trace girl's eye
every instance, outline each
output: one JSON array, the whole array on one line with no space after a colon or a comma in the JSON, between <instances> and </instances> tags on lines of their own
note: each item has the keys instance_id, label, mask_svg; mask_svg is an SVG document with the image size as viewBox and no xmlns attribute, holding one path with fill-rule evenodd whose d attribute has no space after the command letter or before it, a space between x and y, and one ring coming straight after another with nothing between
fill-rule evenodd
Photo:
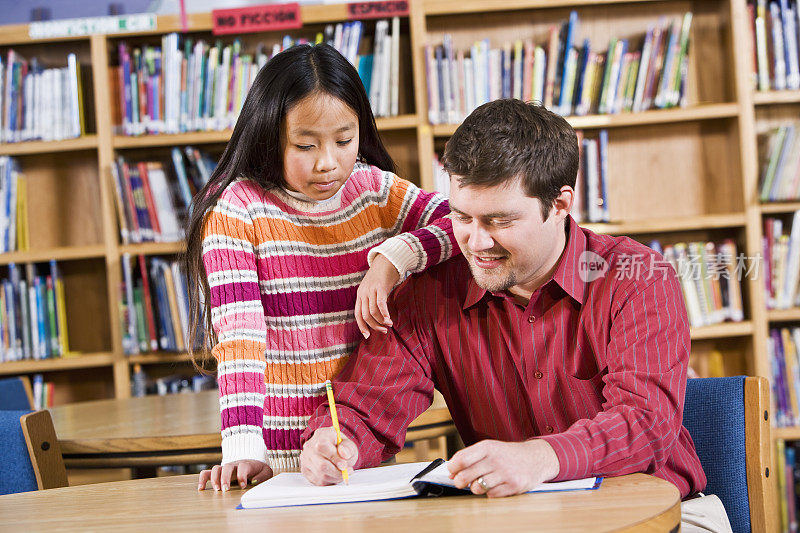
<instances>
[{"instance_id":1,"label":"girl's eye","mask_svg":"<svg viewBox=\"0 0 800 533\"><path fill-rule=\"evenodd\" d=\"M337 140L337 144L341 146L347 146L353 140L351 139L346 139L348 140L338 141Z\"/></svg>"},{"instance_id":2,"label":"girl's eye","mask_svg":"<svg viewBox=\"0 0 800 533\"><path fill-rule=\"evenodd\" d=\"M306 151L307 151L313 148L313 145L296 145L296 146L299 150Z\"/></svg>"}]
</instances>

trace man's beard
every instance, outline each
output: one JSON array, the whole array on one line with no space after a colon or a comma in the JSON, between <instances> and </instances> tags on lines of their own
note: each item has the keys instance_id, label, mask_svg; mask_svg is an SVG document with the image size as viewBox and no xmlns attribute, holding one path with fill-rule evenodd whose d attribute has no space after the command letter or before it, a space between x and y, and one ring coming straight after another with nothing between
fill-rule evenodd
<instances>
[{"instance_id":1,"label":"man's beard","mask_svg":"<svg viewBox=\"0 0 800 533\"><path fill-rule=\"evenodd\" d=\"M507 273L502 277L495 277L491 274L487 274L486 270L476 266L471 259L468 263L474 279L481 288L490 292L501 292L509 289L517 284L517 280L515 272L509 268Z\"/></svg>"}]
</instances>

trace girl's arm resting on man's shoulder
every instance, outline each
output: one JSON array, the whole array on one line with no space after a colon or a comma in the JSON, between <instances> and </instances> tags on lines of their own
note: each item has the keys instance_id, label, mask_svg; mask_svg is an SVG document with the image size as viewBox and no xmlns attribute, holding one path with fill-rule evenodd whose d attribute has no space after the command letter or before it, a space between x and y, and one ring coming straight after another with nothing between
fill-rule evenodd
<instances>
[{"instance_id":1,"label":"girl's arm resting on man's shoulder","mask_svg":"<svg viewBox=\"0 0 800 533\"><path fill-rule=\"evenodd\" d=\"M380 253L394 265L402 279L406 274L420 272L431 266L438 264L459 253L460 250L453 234L451 221L447 216L450 212L447 199L441 193L430 193L405 180L394 176L387 207L392 212L397 212L397 217L393 226L401 232L371 250L367 256L370 266L376 254Z\"/></svg>"}]
</instances>

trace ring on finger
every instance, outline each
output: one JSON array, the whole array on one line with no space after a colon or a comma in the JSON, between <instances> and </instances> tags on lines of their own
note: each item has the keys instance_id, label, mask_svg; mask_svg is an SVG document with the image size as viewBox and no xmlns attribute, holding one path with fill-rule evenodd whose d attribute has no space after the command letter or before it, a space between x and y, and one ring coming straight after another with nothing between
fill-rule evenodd
<instances>
[{"instance_id":1,"label":"ring on finger","mask_svg":"<svg viewBox=\"0 0 800 533\"><path fill-rule=\"evenodd\" d=\"M478 484L483 490L484 492L488 492L490 488L486 481L484 480L483 476L479 476L474 482Z\"/></svg>"}]
</instances>

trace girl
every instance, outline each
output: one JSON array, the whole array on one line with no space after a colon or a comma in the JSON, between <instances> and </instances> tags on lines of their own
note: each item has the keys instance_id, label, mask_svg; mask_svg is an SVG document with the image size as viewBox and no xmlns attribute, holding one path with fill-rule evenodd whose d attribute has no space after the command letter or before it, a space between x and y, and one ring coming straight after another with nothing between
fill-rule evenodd
<instances>
[{"instance_id":1,"label":"girl","mask_svg":"<svg viewBox=\"0 0 800 533\"><path fill-rule=\"evenodd\" d=\"M200 473L199 490L210 480L215 489L227 490L233 477L243 488L248 480L263 481L279 471L299 469L300 437L312 412L325 400L324 382L338 373L357 344L359 331L367 338L370 327L383 332L391 325L385 298L401 276L441 262L458 250L448 217L448 203L441 195L427 193L393 174L394 166L379 137L367 96L354 67L332 47L300 45L274 56L257 75L224 153L207 186L196 195L187 235L187 262L193 330L199 322L199 302L204 302L206 339L213 342L212 356L216 357L222 421L222 464Z\"/></svg>"}]
</instances>

